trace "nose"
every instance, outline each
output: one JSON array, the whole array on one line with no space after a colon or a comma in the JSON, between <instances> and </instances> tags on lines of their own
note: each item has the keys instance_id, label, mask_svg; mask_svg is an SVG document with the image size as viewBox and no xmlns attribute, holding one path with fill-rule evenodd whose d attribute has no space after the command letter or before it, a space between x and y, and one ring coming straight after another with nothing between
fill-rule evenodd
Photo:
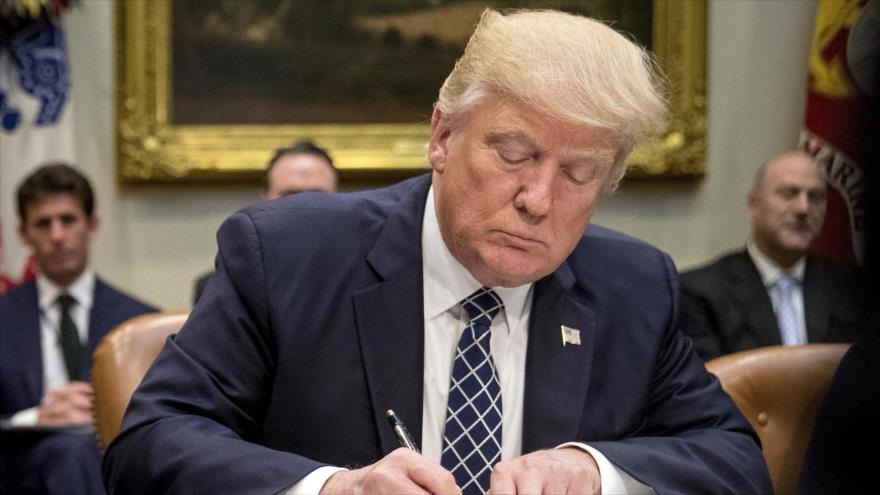
<instances>
[{"instance_id":1,"label":"nose","mask_svg":"<svg viewBox=\"0 0 880 495\"><path fill-rule=\"evenodd\" d=\"M529 216L538 219L545 217L549 214L553 201L553 184L559 168L549 160L537 163L520 174L519 190L514 200L514 205Z\"/></svg>"},{"instance_id":2,"label":"nose","mask_svg":"<svg viewBox=\"0 0 880 495\"><path fill-rule=\"evenodd\" d=\"M63 222L58 219L53 219L50 224L49 232L50 238L53 242L61 242L63 239L65 234L65 230Z\"/></svg>"},{"instance_id":3,"label":"nose","mask_svg":"<svg viewBox=\"0 0 880 495\"><path fill-rule=\"evenodd\" d=\"M808 193L802 192L795 197L794 202L794 208L797 213L801 213L805 214L808 212L810 204Z\"/></svg>"}]
</instances>

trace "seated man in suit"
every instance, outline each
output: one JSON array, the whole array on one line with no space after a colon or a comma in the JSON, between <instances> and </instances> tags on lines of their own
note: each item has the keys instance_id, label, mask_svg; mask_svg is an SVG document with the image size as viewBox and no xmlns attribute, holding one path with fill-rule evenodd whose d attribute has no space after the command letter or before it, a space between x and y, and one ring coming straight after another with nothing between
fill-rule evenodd
<instances>
[{"instance_id":1,"label":"seated man in suit","mask_svg":"<svg viewBox=\"0 0 880 495\"><path fill-rule=\"evenodd\" d=\"M262 199L267 200L276 199L283 196L309 191L337 192L338 175L331 158L326 151L307 140L299 140L292 147L277 149L269 161L266 168ZM193 298L193 305L198 301L208 281L214 272L213 271L200 276L196 281Z\"/></svg>"},{"instance_id":2,"label":"seated man in suit","mask_svg":"<svg viewBox=\"0 0 880 495\"><path fill-rule=\"evenodd\" d=\"M555 11L486 12L441 91L433 113L427 154L433 172L383 189L332 195L302 194L254 206L229 217L218 233L217 273L178 336L169 340L133 397L118 438L109 446L103 466L105 481L115 493L486 493L740 493L769 493L772 489L756 436L677 329L677 275L669 257L644 243L588 223L601 197L615 189L633 145L662 122L665 107L648 54L601 22ZM385 413L394 408L422 450L402 449Z\"/></svg>"},{"instance_id":3,"label":"seated man in suit","mask_svg":"<svg viewBox=\"0 0 880 495\"><path fill-rule=\"evenodd\" d=\"M39 270L36 280L25 283L0 297L0 414L4 427L0 437L0 473L7 478L4 482L11 493L70 494L94 494L103 492L100 475L100 458L95 439L87 427L91 424L91 388L89 384L92 353L102 337L115 326L132 317L156 310L105 284L88 267L89 245L99 226L90 184L78 171L64 164L52 164L41 167L24 180L16 192L21 238L30 247ZM57 433L47 432L57 426Z\"/></svg>"},{"instance_id":4,"label":"seated man in suit","mask_svg":"<svg viewBox=\"0 0 880 495\"><path fill-rule=\"evenodd\" d=\"M858 276L854 270L835 265L808 254L809 247L820 231L826 210L826 185L820 167L810 156L800 152L787 152L759 167L748 196L748 207L751 215L752 235L745 249L725 255L707 266L681 273L682 309L681 328L693 341L698 353L706 360L728 353L769 345L795 345L820 342L852 342L862 328L863 306L860 302Z\"/></svg>"}]
</instances>

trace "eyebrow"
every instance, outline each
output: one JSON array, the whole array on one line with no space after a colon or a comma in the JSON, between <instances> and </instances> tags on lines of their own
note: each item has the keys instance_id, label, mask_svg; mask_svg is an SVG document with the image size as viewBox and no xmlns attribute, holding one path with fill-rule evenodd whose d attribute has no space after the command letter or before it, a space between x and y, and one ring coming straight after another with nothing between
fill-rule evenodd
<instances>
[{"instance_id":1,"label":"eyebrow","mask_svg":"<svg viewBox=\"0 0 880 495\"><path fill-rule=\"evenodd\" d=\"M486 140L489 145L501 143L501 142L510 140L520 142L536 149L541 149L525 132L519 131L505 131L503 132L492 132L488 134Z\"/></svg>"},{"instance_id":2,"label":"eyebrow","mask_svg":"<svg viewBox=\"0 0 880 495\"><path fill-rule=\"evenodd\" d=\"M585 160L607 162L613 162L617 155L618 150L609 148L601 148L597 147L576 150L570 157L570 161L580 161ZM487 135L487 143L491 145L500 143L507 140L513 140L529 146L540 151L544 150L534 142L529 135L521 131L505 131L503 132L492 132Z\"/></svg>"}]
</instances>

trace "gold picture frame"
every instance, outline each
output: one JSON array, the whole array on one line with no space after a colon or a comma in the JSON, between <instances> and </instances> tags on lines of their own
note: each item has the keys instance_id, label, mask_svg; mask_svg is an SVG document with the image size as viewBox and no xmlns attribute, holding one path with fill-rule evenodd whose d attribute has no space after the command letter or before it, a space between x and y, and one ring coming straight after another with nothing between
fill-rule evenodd
<instances>
[{"instance_id":1,"label":"gold picture frame","mask_svg":"<svg viewBox=\"0 0 880 495\"><path fill-rule=\"evenodd\" d=\"M308 137L331 152L343 179L351 181L368 180L389 181L426 172L425 145L428 135L428 124L175 125L170 118L171 92L171 0L128 0L116 3L116 133L118 176L122 182L132 183L252 181L259 178L271 150L288 145L298 137ZM652 50L667 77L671 110L667 131L636 149L630 159L629 177L677 177L698 176L704 173L706 150L706 105L705 84L706 62L706 0L675 1L653 0Z\"/></svg>"}]
</instances>

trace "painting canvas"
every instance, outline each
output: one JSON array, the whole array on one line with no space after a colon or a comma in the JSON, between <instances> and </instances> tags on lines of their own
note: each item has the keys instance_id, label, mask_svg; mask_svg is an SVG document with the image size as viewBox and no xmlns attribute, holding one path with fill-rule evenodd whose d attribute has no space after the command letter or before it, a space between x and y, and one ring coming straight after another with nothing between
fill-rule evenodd
<instances>
[{"instance_id":1,"label":"painting canvas","mask_svg":"<svg viewBox=\"0 0 880 495\"><path fill-rule=\"evenodd\" d=\"M428 121L437 92L462 51L482 10L488 6L502 9L522 6L524 2L490 2L467 0L304 1L284 0L175 0L172 11L173 124L250 124L415 123ZM650 42L651 2L608 0L579 1L527 2L532 6L550 7L601 18L622 19L614 26Z\"/></svg>"},{"instance_id":2,"label":"painting canvas","mask_svg":"<svg viewBox=\"0 0 880 495\"><path fill-rule=\"evenodd\" d=\"M117 14L119 46L118 81L120 89L117 109L120 176L127 181L235 180L256 177L272 149L306 137L331 150L344 177L400 177L425 171L424 148L432 106L440 87L462 51L483 9L552 8L606 20L616 29L657 54L675 82L675 66L661 59L669 56L673 19L695 25L700 36L705 24L698 9L686 8L684 14L672 12L667 2L643 0L323 0L139 0L120 3ZM669 143L681 149L691 147L692 122L636 152L635 169L654 163L654 175L688 175L702 171L702 164L678 164L667 156Z\"/></svg>"}]
</instances>

